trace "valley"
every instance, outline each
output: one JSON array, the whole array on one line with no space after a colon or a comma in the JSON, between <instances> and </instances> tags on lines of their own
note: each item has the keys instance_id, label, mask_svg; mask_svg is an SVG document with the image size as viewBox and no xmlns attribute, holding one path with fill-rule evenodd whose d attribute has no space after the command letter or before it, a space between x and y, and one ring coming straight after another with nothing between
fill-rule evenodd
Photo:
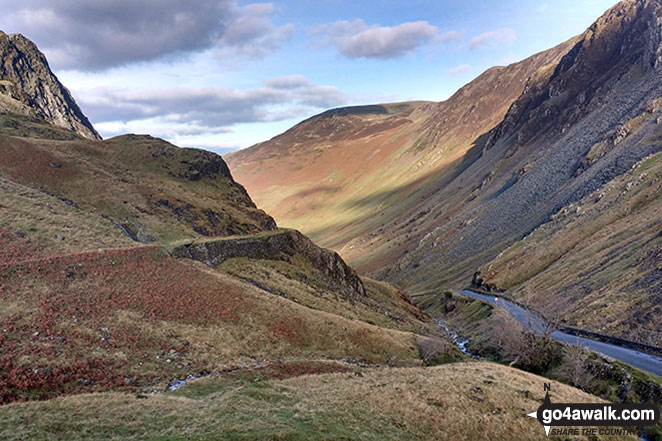
<instances>
[{"instance_id":1,"label":"valley","mask_svg":"<svg viewBox=\"0 0 662 441\"><path fill-rule=\"evenodd\" d=\"M303 121L278 136L222 157L207 150L181 147L152 135L124 134L103 139L34 43L22 35L0 33L0 439L139 440L365 439L370 440L548 439L538 421L524 416L541 406L548 386L554 403L662 403L662 28L662 4L657 0L622 0L580 35L516 63L489 68L443 102L413 101L333 108ZM636 427L640 439L660 439L662 426ZM296 90L298 78L274 82Z\"/></svg>"},{"instance_id":2,"label":"valley","mask_svg":"<svg viewBox=\"0 0 662 441\"><path fill-rule=\"evenodd\" d=\"M414 293L476 286L500 292L535 309L551 321L563 321L563 325L661 347L658 323L662 320L658 248L660 184L656 166L662 146L658 141L661 128L659 98L662 94L656 45L658 2L624 1L611 8L580 36L510 66L489 69L441 103L409 103L339 109L322 113L265 142L226 156L232 171L262 207L267 207L282 225L297 227L321 244L336 250L361 273L405 288ZM329 173L315 172L316 180L303 173L320 167ZM344 169L344 160L356 157L350 168Z\"/></svg>"}]
</instances>

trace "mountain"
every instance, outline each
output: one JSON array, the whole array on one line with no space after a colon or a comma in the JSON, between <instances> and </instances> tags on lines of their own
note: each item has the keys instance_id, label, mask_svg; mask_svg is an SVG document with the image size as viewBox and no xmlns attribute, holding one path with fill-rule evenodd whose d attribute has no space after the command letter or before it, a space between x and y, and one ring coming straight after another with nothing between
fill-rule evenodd
<instances>
[{"instance_id":1,"label":"mountain","mask_svg":"<svg viewBox=\"0 0 662 441\"><path fill-rule=\"evenodd\" d=\"M582 34L558 46L510 66L490 69L442 103L416 103L336 110L311 118L272 140L227 156L228 165L261 207L272 207L276 220L284 226L296 226L323 245L335 249L361 272L415 291L480 284L485 269L500 253L564 211L569 213L581 201L610 184L642 160L660 150L662 40L661 7L658 1L625 0L609 10ZM517 298L550 312L550 320L567 319L567 326L584 326L659 345L659 335L647 332L659 319L660 296L643 288L645 277L655 277L654 262L648 271L629 271L630 285L624 282L602 289L617 277L603 273L606 282L597 284L598 272L584 274L580 265L566 266L558 279L581 280L595 288L556 292L544 301L532 301L544 295L516 294ZM636 225L635 234L656 228L650 210L640 219L618 225L623 232ZM527 280L514 271L505 283L494 272L486 279L513 291ZM608 260L622 266L629 262L627 251L614 246ZM585 294L591 294L591 308L601 308L601 313L581 321ZM537 250L549 263L565 252L548 258L544 242ZM622 302L611 299L615 292L626 286ZM634 320L648 305L658 305L643 318ZM565 308L547 309L562 296ZM620 316L613 326L601 319ZM641 240L648 250L657 243ZM602 236L606 251L610 236ZM656 199L660 194L652 191L649 198Z\"/></svg>"},{"instance_id":2,"label":"mountain","mask_svg":"<svg viewBox=\"0 0 662 441\"><path fill-rule=\"evenodd\" d=\"M314 360L330 360L330 372L349 370L350 363L422 366L421 344L435 348L426 355L427 362L457 360L462 354L428 317L414 306L406 293L389 284L359 277L336 253L321 248L297 231L279 229L271 216L258 209L220 156L206 151L178 147L152 136L130 134L101 141L74 101L49 70L44 56L23 36L2 34L3 100L0 109L0 336L0 404L88 392L119 391L147 391L166 388L172 381L209 372L287 363L298 368ZM301 367L300 375L317 372L314 362L310 371Z\"/></svg>"},{"instance_id":3,"label":"mountain","mask_svg":"<svg viewBox=\"0 0 662 441\"><path fill-rule=\"evenodd\" d=\"M529 77L559 59L571 46L571 41L511 66L491 68L442 103L416 102L354 107L330 110L303 122L269 141L224 156L230 167L258 204L286 225L301 229L318 243L337 249L361 268L371 270L377 268L385 258L392 259L403 252L402 245L395 237L399 234L385 227L409 212L418 212L423 194L438 190L446 176L463 167L465 153L478 151L477 145L485 140L480 136L501 121L511 102L521 94Z\"/></svg>"},{"instance_id":4,"label":"mountain","mask_svg":"<svg viewBox=\"0 0 662 441\"><path fill-rule=\"evenodd\" d=\"M8 35L0 31L0 94L0 112L15 114L47 121L59 127L67 129L84 138L91 139L102 139L78 106L70 93L59 81L50 69L46 58L31 41L19 34L12 34Z\"/></svg>"}]
</instances>

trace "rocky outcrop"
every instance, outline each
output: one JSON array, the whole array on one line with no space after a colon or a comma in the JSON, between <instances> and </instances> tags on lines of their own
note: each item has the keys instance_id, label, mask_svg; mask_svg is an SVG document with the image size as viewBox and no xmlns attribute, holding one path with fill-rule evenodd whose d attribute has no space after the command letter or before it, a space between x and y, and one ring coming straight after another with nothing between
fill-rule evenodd
<instances>
[{"instance_id":1,"label":"rocky outcrop","mask_svg":"<svg viewBox=\"0 0 662 441\"><path fill-rule=\"evenodd\" d=\"M307 237L295 230L281 230L275 233L255 236L224 238L202 242L195 242L177 247L172 252L173 256L193 259L204 263L210 266L216 266L228 259L241 257L253 259L263 259L289 261L294 255L302 255L309 259L313 267L322 273L325 278L339 287L342 292L350 299L355 299L366 294L364 286L360 278L354 270L347 265L337 253L318 247Z\"/></svg>"},{"instance_id":2,"label":"rocky outcrop","mask_svg":"<svg viewBox=\"0 0 662 441\"><path fill-rule=\"evenodd\" d=\"M475 290L482 292L489 293L493 293L504 292L499 289L495 284L487 283L481 275L480 271L476 271L473 276L470 287Z\"/></svg>"},{"instance_id":3,"label":"rocky outcrop","mask_svg":"<svg viewBox=\"0 0 662 441\"><path fill-rule=\"evenodd\" d=\"M43 120L55 125L72 131L85 138L96 140L101 138L74 100L71 94L60 82L50 69L46 58L32 42L20 34L12 34L8 35L0 31L0 113L12 113Z\"/></svg>"},{"instance_id":4,"label":"rocky outcrop","mask_svg":"<svg viewBox=\"0 0 662 441\"><path fill-rule=\"evenodd\" d=\"M563 133L587 114L606 103L605 96L634 65L639 71L630 72L632 84L640 77L651 71L658 71L662 66L662 8L657 0L625 0L620 2L602 16L583 33L573 47L554 68L545 75L530 79L520 98L514 102L502 122L490 135L489 148L498 140L513 136L519 145L523 145L546 132Z\"/></svg>"}]
</instances>

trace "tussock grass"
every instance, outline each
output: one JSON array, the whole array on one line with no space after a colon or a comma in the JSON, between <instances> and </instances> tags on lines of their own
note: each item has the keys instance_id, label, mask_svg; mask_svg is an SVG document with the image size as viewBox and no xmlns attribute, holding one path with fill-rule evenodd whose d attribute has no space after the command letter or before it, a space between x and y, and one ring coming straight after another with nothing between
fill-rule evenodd
<instances>
[{"instance_id":1,"label":"tussock grass","mask_svg":"<svg viewBox=\"0 0 662 441\"><path fill-rule=\"evenodd\" d=\"M135 440L140 439L260 440L273 439L304 440L360 439L371 440L546 440L539 422L523 416L541 404L545 379L503 366L485 362L468 362L429 368L366 369L356 372L301 376L284 380L220 382L211 377L194 382L175 393L144 396L116 393L109 393L60 398L44 402L17 404L0 407L0 437L7 440L30 439L104 440L109 439ZM552 400L556 402L595 402L600 400L568 386L552 382ZM199 389L198 382L206 384L206 393L187 396L186 388ZM615 440L632 438L609 437Z\"/></svg>"},{"instance_id":2,"label":"tussock grass","mask_svg":"<svg viewBox=\"0 0 662 441\"><path fill-rule=\"evenodd\" d=\"M434 326L428 322L428 318L416 307L411 303L407 294L392 285L363 278L366 295L351 303L339 292L339 288L322 276L303 255L295 255L289 262L270 260L257 260L242 258L228 259L220 265L219 269L253 283L274 294L282 296L307 307L341 316L348 319L359 320L378 326L412 332L433 332Z\"/></svg>"},{"instance_id":3,"label":"tussock grass","mask_svg":"<svg viewBox=\"0 0 662 441\"><path fill-rule=\"evenodd\" d=\"M18 184L0 176L0 226L7 231L29 237L43 247L53 251L72 251L84 249L127 246L131 245L131 240L109 221L96 214L83 211L40 191ZM62 240L58 239L58 235L64 236Z\"/></svg>"}]
</instances>

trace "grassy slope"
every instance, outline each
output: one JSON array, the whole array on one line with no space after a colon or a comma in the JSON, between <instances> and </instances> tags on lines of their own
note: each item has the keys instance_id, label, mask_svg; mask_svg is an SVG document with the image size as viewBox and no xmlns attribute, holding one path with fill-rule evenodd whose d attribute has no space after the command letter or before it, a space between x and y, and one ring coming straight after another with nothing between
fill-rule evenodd
<instances>
[{"instance_id":1,"label":"grassy slope","mask_svg":"<svg viewBox=\"0 0 662 441\"><path fill-rule=\"evenodd\" d=\"M243 188L219 170L209 171L204 176L197 173L196 167L209 169L220 164L220 159L209 153L191 149L179 149L161 140L145 136L128 135L101 142L89 141L76 138L69 140L53 140L50 131L55 129L45 124L30 123L41 132L0 130L0 174L6 180L38 190L73 203L89 216L99 217L105 228L114 222L122 225L140 238L152 237L163 242L205 235L224 235L257 232L274 227L271 219L255 207ZM8 132L23 136L3 135ZM42 222L41 228L48 227Z\"/></svg>"},{"instance_id":2,"label":"grassy slope","mask_svg":"<svg viewBox=\"0 0 662 441\"><path fill-rule=\"evenodd\" d=\"M637 167L599 189L576 204L564 208L534 232L505 251L491 263L481 268L481 274L487 282L507 291L509 295L534 307L551 319L560 321L566 325L598 331L656 345L662 341L662 331L658 325L662 320L662 288L660 258L662 251L662 240L659 214L662 210L662 154L657 154L639 163Z\"/></svg>"},{"instance_id":3,"label":"grassy slope","mask_svg":"<svg viewBox=\"0 0 662 441\"><path fill-rule=\"evenodd\" d=\"M313 309L265 291L228 274L191 261L172 258L153 246L43 255L23 239L3 234L0 274L0 326L3 351L1 356L0 397L3 402L113 388L161 388L170 379L210 369L239 365L252 365L270 360L297 358L360 359L370 363L420 364L416 332L426 331L426 324L411 317L405 323L389 316L398 310L373 311L371 315L383 328L362 321L361 313L369 314L365 305L357 306L336 301L333 313ZM450 343L441 341L451 358L457 353ZM278 286L288 294L288 285Z\"/></svg>"},{"instance_id":4,"label":"grassy slope","mask_svg":"<svg viewBox=\"0 0 662 441\"><path fill-rule=\"evenodd\" d=\"M204 238L191 229L191 223L153 205L157 196L224 213L221 223L261 231L266 216L254 208L242 189L225 176L204 177L194 181L184 177L198 154L148 137L122 137L100 143L76 139L60 142L24 136L48 136L47 125L29 122L41 132L28 131L11 136L0 135L0 212L0 326L3 351L0 355L0 402L50 397L55 395L114 389L148 389L164 386L169 380L207 370L293 358L346 358L398 365L420 365L418 335L434 332L424 315L407 301L407 297L389 285L368 281L368 297L354 304L337 295L334 286L300 255L288 262L238 259L217 270L192 261L169 257L169 239ZM108 218L120 220L129 216L128 228L140 224L146 233L156 235L160 243L144 247L126 237ZM438 341L452 360L460 355L450 342ZM213 229L211 221L195 224Z\"/></svg>"},{"instance_id":5,"label":"grassy slope","mask_svg":"<svg viewBox=\"0 0 662 441\"><path fill-rule=\"evenodd\" d=\"M260 260L253 260L244 258L230 259L220 265L219 269L258 286L267 291L285 297L308 307L352 319L356 319L380 326L393 327L404 330L416 332L433 327L431 325L422 323L428 320L420 310L411 304L407 294L391 285L363 278L367 296L359 298L356 302L350 303L338 293L337 289L327 281L321 278L319 274L303 256L297 256L291 262Z\"/></svg>"},{"instance_id":6,"label":"grassy slope","mask_svg":"<svg viewBox=\"0 0 662 441\"><path fill-rule=\"evenodd\" d=\"M376 113L352 111L335 114L329 112L305 122L283 137L255 147L255 152L238 152L225 157L238 179L246 186L258 205L274 215L285 225L300 229L324 246L329 246L351 233L353 224L365 222L376 213L373 201L379 204L386 193L399 188L408 170L404 164L413 160L416 151L409 152L416 140L417 132L429 111L415 109L428 107L432 103L413 103L407 107L396 107L392 113ZM345 161L350 151L353 161ZM370 109L383 106L366 106Z\"/></svg>"},{"instance_id":7,"label":"grassy slope","mask_svg":"<svg viewBox=\"0 0 662 441\"><path fill-rule=\"evenodd\" d=\"M98 215L78 209L53 196L29 187L10 181L0 175L0 212L2 216L1 227L11 233L26 236L50 250L57 251L72 251L97 247L113 247L130 246L133 242L116 227ZM64 236L64 240L58 240L58 235Z\"/></svg>"},{"instance_id":8,"label":"grassy slope","mask_svg":"<svg viewBox=\"0 0 662 441\"><path fill-rule=\"evenodd\" d=\"M69 440L140 439L178 440L189 439L210 440L321 439L410 440L429 439L446 440L504 439L521 440L547 440L539 423L523 415L539 407L543 396L543 378L487 362L470 362L430 368L362 369L358 372L296 376L290 379L263 379L259 376L216 376L198 380L176 392L140 398L130 394L110 393L61 398L45 402L8 405L0 408L0 436L8 440L28 438L38 440L54 436ZM559 402L595 402L595 398L567 386L552 382L552 400Z\"/></svg>"}]
</instances>

